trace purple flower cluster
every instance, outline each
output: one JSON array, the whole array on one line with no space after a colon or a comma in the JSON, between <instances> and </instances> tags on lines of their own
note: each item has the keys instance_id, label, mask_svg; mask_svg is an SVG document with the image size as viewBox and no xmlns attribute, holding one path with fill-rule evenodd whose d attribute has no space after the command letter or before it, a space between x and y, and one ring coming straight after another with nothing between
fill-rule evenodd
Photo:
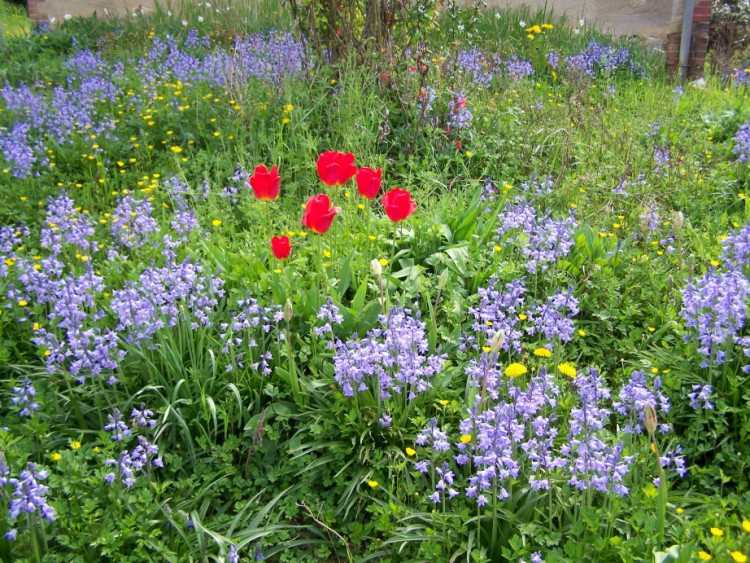
<instances>
[{"instance_id":1,"label":"purple flower cluster","mask_svg":"<svg viewBox=\"0 0 750 563\"><path fill-rule=\"evenodd\" d=\"M574 242L573 234L577 226L573 212L563 219L553 219L548 209L544 215L538 216L536 210L529 204L519 200L515 205L508 202L505 208L498 217L499 225L495 239L498 243L513 244L519 249L524 259L526 267L530 273L547 270L550 264L567 255Z\"/></svg>"},{"instance_id":2,"label":"purple flower cluster","mask_svg":"<svg viewBox=\"0 0 750 563\"><path fill-rule=\"evenodd\" d=\"M522 59L514 55L503 62L503 64L506 75L510 77L512 81L517 82L525 78L534 74L534 69L530 61Z\"/></svg>"},{"instance_id":3,"label":"purple flower cluster","mask_svg":"<svg viewBox=\"0 0 750 563\"><path fill-rule=\"evenodd\" d=\"M635 63L630 58L629 50L625 49L619 49L615 50L613 47L601 45L595 41L591 41L586 49L579 53L568 56L565 60L568 69L585 74L593 78L599 71L605 74L609 74L619 69L629 67L630 71L635 71Z\"/></svg>"},{"instance_id":4,"label":"purple flower cluster","mask_svg":"<svg viewBox=\"0 0 750 563\"><path fill-rule=\"evenodd\" d=\"M570 383L574 394L561 402L562 385L543 368L524 385L523 380L501 377L495 364L497 354L483 354L477 372L493 371L497 379L489 398L474 404L459 425L460 439L454 442L434 418L417 436L416 445L426 450L421 460L414 464L414 470L423 474L433 471L438 484L428 499L438 502L455 498L462 487L465 497L474 499L480 508L496 499L502 501L510 496L509 487L520 481L534 491L557 489L565 484L579 490L624 496L630 493L626 479L634 458L625 454L624 443L611 434L612 418L617 412L632 420L635 411L642 414L643 405L650 404L665 413L669 405L656 380L653 386L648 385L642 372L637 372L619 394L619 401L613 401L611 392L595 369L589 368ZM673 467L682 477L687 469L679 447L661 457L663 467ZM454 464L462 470L458 472L451 471ZM565 435L560 434L560 428L568 428Z\"/></svg>"},{"instance_id":5,"label":"purple flower cluster","mask_svg":"<svg viewBox=\"0 0 750 563\"><path fill-rule=\"evenodd\" d=\"M627 191L629 188L633 188L647 185L647 182L645 180L645 174L641 173L638 177L633 180L630 180L624 176L620 178L620 181L617 186L612 190L612 194L619 195L628 196L631 194Z\"/></svg>"},{"instance_id":6,"label":"purple flower cluster","mask_svg":"<svg viewBox=\"0 0 750 563\"><path fill-rule=\"evenodd\" d=\"M587 373L579 375L573 383L577 390L581 405L572 408L570 415L570 428L566 440L561 449L562 453L570 458L568 469L571 475L569 484L581 490L592 489L603 493L610 492L623 496L630 492L622 482L628 472L632 457L623 455L623 444L619 442L613 445L605 443L601 437L612 412L601 404L612 396L595 369L589 368Z\"/></svg>"},{"instance_id":7,"label":"purple flower cluster","mask_svg":"<svg viewBox=\"0 0 750 563\"><path fill-rule=\"evenodd\" d=\"M714 409L714 405L711 401L713 390L712 386L707 384L692 385L692 392L687 395L690 400L690 407L695 410L710 410Z\"/></svg>"},{"instance_id":8,"label":"purple flower cluster","mask_svg":"<svg viewBox=\"0 0 750 563\"><path fill-rule=\"evenodd\" d=\"M485 341L489 342L498 331L502 331L505 337L502 346L502 350L522 353L521 340L523 332L519 325L519 315L524 312L527 306L525 297L526 289L524 278L517 279L508 283L503 290L497 288L495 278L490 278L487 287L478 289L479 303L474 307L469 307L469 314L475 319L471 329L476 333L485 335Z\"/></svg>"},{"instance_id":9,"label":"purple flower cluster","mask_svg":"<svg viewBox=\"0 0 750 563\"><path fill-rule=\"evenodd\" d=\"M470 82L474 85L483 88L487 88L490 86L495 74L494 66L478 48L474 47L472 49L460 51L457 56L456 63L460 71L470 76Z\"/></svg>"},{"instance_id":10,"label":"purple flower cluster","mask_svg":"<svg viewBox=\"0 0 750 563\"><path fill-rule=\"evenodd\" d=\"M159 452L159 447L151 443L143 436L138 436L138 445L130 451L125 450L120 453L118 460L110 459L106 460L105 464L109 466L116 465L120 474L116 476L114 472L107 473L104 478L105 482L113 483L118 476L120 481L129 489L136 483L136 472L140 472L146 474L151 467L163 468L164 464Z\"/></svg>"},{"instance_id":11,"label":"purple flower cluster","mask_svg":"<svg viewBox=\"0 0 750 563\"><path fill-rule=\"evenodd\" d=\"M442 356L428 354L428 343L424 324L412 315L409 309L394 308L387 314L380 317L381 328L373 329L362 339L355 338L346 342L335 340L334 375L345 396L351 397L360 392L370 392L386 400L394 394L403 394L408 401L430 388L432 378L441 371L445 360Z\"/></svg>"},{"instance_id":12,"label":"purple flower cluster","mask_svg":"<svg viewBox=\"0 0 750 563\"><path fill-rule=\"evenodd\" d=\"M326 303L322 305L316 316L316 318L321 321L325 321L323 325L315 328L315 332L318 337L320 337L324 334L333 332L332 325L340 325L343 323L344 319L339 310L333 303L333 299L329 297Z\"/></svg>"},{"instance_id":13,"label":"purple flower cluster","mask_svg":"<svg viewBox=\"0 0 750 563\"><path fill-rule=\"evenodd\" d=\"M125 288L113 291L110 306L118 320L117 331L123 331L125 341L140 344L149 341L157 331L165 327L175 327L181 319L188 320L193 331L200 326L212 326L211 314L223 294L223 280L219 277L204 273L202 266L187 259L180 263L168 262L164 267L148 267L139 277L137 282L127 284Z\"/></svg>"},{"instance_id":14,"label":"purple flower cluster","mask_svg":"<svg viewBox=\"0 0 750 563\"><path fill-rule=\"evenodd\" d=\"M737 162L744 162L750 159L750 120L739 127L738 131L734 138L735 146L733 152L738 155Z\"/></svg>"},{"instance_id":15,"label":"purple flower cluster","mask_svg":"<svg viewBox=\"0 0 750 563\"><path fill-rule=\"evenodd\" d=\"M153 208L151 202L146 199L135 200L131 195L127 195L119 200L111 219L111 235L121 245L130 249L142 247L149 239L149 235L160 231L156 221L152 216Z\"/></svg>"},{"instance_id":16,"label":"purple flower cluster","mask_svg":"<svg viewBox=\"0 0 750 563\"><path fill-rule=\"evenodd\" d=\"M257 300L248 293L246 298L238 301L234 310L232 318L229 322L220 324L219 338L222 343L222 352L230 357L229 362L225 367L226 371L231 371L236 368L244 368L247 362L246 353L251 352L250 368L267 376L271 373L270 363L273 359L271 353L258 351L263 343L258 341L255 337L262 338L262 334L269 334L283 317L283 313L280 307L275 305L265 307L258 304Z\"/></svg>"},{"instance_id":17,"label":"purple flower cluster","mask_svg":"<svg viewBox=\"0 0 750 563\"><path fill-rule=\"evenodd\" d=\"M42 484L48 477L47 470L38 468L37 464L30 462L17 478L8 478L7 467L0 471L0 488L9 485L13 487L8 514L10 520L14 521L23 513L31 515L37 512L45 519L51 522L55 521L56 516L55 509L47 503L46 494L48 487ZM6 539L15 540L17 530L13 529L5 533Z\"/></svg>"},{"instance_id":18,"label":"purple flower cluster","mask_svg":"<svg viewBox=\"0 0 750 563\"><path fill-rule=\"evenodd\" d=\"M707 367L710 361L719 364L724 363L727 343L739 337L747 315L746 302L750 292L750 282L740 270L731 269L723 272L710 271L702 278L696 282L690 281L682 292L683 308L680 313L685 320L687 327L696 329L699 345L698 352L705 357L702 367ZM685 341L689 340L691 335L685 335Z\"/></svg>"},{"instance_id":19,"label":"purple flower cluster","mask_svg":"<svg viewBox=\"0 0 750 563\"><path fill-rule=\"evenodd\" d=\"M92 238L95 232L95 222L89 215L81 212L80 208L76 209L73 200L64 191L60 196L55 198L49 197L45 225L40 231L40 245L55 256L63 252L65 243L76 246L80 252L87 254L95 252L97 244Z\"/></svg>"},{"instance_id":20,"label":"purple flower cluster","mask_svg":"<svg viewBox=\"0 0 750 563\"><path fill-rule=\"evenodd\" d=\"M567 342L571 340L574 330L572 318L579 313L578 301L573 295L573 290L571 286L566 290L557 291L554 295L548 297L545 303L530 307L528 315L528 325L525 331L531 335L542 335L549 343L558 340L562 342Z\"/></svg>"},{"instance_id":21,"label":"purple flower cluster","mask_svg":"<svg viewBox=\"0 0 750 563\"><path fill-rule=\"evenodd\" d=\"M40 405L35 399L36 395L36 390L27 376L20 386L16 386L11 389L12 395L10 401L11 405L19 409L18 415L22 417L31 417L34 411L38 410Z\"/></svg>"},{"instance_id":22,"label":"purple flower cluster","mask_svg":"<svg viewBox=\"0 0 750 563\"><path fill-rule=\"evenodd\" d=\"M668 413L670 408L669 398L660 391L662 384L659 377L654 378L651 385L647 382L645 373L641 371L634 371L627 384L620 390L619 401L613 402L613 407L617 413L627 417L629 421L623 429L624 433L643 434L644 408L650 405L656 412ZM659 430L663 433L669 432L670 424L660 423Z\"/></svg>"},{"instance_id":23,"label":"purple flower cluster","mask_svg":"<svg viewBox=\"0 0 750 563\"><path fill-rule=\"evenodd\" d=\"M446 119L446 125L448 129L458 131L471 127L473 116L470 108L468 105L466 97L463 92L454 92L451 99L448 104L448 111Z\"/></svg>"}]
</instances>

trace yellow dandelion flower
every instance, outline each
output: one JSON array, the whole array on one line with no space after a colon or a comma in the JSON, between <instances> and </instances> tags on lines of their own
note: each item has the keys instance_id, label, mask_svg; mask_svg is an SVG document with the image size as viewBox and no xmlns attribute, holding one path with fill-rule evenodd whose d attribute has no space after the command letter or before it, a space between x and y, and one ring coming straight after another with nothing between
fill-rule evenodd
<instances>
[{"instance_id":1,"label":"yellow dandelion flower","mask_svg":"<svg viewBox=\"0 0 750 563\"><path fill-rule=\"evenodd\" d=\"M59 453L55 452L50 455L51 460L54 462L56 462L62 459L62 455Z\"/></svg>"},{"instance_id":2,"label":"yellow dandelion flower","mask_svg":"<svg viewBox=\"0 0 750 563\"><path fill-rule=\"evenodd\" d=\"M219 227L222 223L222 221L218 219L216 219L212 221L212 225L215 227Z\"/></svg>"},{"instance_id":3,"label":"yellow dandelion flower","mask_svg":"<svg viewBox=\"0 0 750 563\"><path fill-rule=\"evenodd\" d=\"M472 436L469 434L465 434L460 437L460 442L463 444L467 444L472 441Z\"/></svg>"},{"instance_id":4,"label":"yellow dandelion flower","mask_svg":"<svg viewBox=\"0 0 750 563\"><path fill-rule=\"evenodd\" d=\"M467 157L471 157L473 156L473 152L471 151L466 151L466 153L465 153Z\"/></svg>"},{"instance_id":5,"label":"yellow dandelion flower","mask_svg":"<svg viewBox=\"0 0 750 563\"><path fill-rule=\"evenodd\" d=\"M702 550L698 552L698 556L700 560L707 561L711 560L712 556L708 553Z\"/></svg>"},{"instance_id":6,"label":"yellow dandelion flower","mask_svg":"<svg viewBox=\"0 0 750 563\"><path fill-rule=\"evenodd\" d=\"M538 34L542 33L541 27L538 25L534 25L524 30L529 33L534 33Z\"/></svg>"},{"instance_id":7,"label":"yellow dandelion flower","mask_svg":"<svg viewBox=\"0 0 750 563\"><path fill-rule=\"evenodd\" d=\"M584 337L586 336L586 334L585 330L581 329L580 329L577 331L579 336Z\"/></svg>"},{"instance_id":8,"label":"yellow dandelion flower","mask_svg":"<svg viewBox=\"0 0 750 563\"><path fill-rule=\"evenodd\" d=\"M323 249L323 256L326 258L331 258L331 251L328 249Z\"/></svg>"},{"instance_id":9,"label":"yellow dandelion flower","mask_svg":"<svg viewBox=\"0 0 750 563\"><path fill-rule=\"evenodd\" d=\"M368 235L368 240L373 241L377 240L377 237L374 235Z\"/></svg>"},{"instance_id":10,"label":"yellow dandelion flower","mask_svg":"<svg viewBox=\"0 0 750 563\"><path fill-rule=\"evenodd\" d=\"M533 40L535 37L536 36L532 34L528 34L527 37L528 39Z\"/></svg>"},{"instance_id":11,"label":"yellow dandelion flower","mask_svg":"<svg viewBox=\"0 0 750 563\"><path fill-rule=\"evenodd\" d=\"M711 527L710 530L711 535L715 537L722 537L724 536L724 532L721 528Z\"/></svg>"},{"instance_id":12,"label":"yellow dandelion flower","mask_svg":"<svg viewBox=\"0 0 750 563\"><path fill-rule=\"evenodd\" d=\"M416 451L413 449L409 447L408 446L405 450L407 456L412 457L416 455Z\"/></svg>"},{"instance_id":13,"label":"yellow dandelion flower","mask_svg":"<svg viewBox=\"0 0 750 563\"><path fill-rule=\"evenodd\" d=\"M277 268L272 271L276 274L281 274L282 272L282 270Z\"/></svg>"},{"instance_id":14,"label":"yellow dandelion flower","mask_svg":"<svg viewBox=\"0 0 750 563\"><path fill-rule=\"evenodd\" d=\"M682 515L684 513L684 509L680 507L679 506L676 510L676 512L678 515Z\"/></svg>"},{"instance_id":15,"label":"yellow dandelion flower","mask_svg":"<svg viewBox=\"0 0 750 563\"><path fill-rule=\"evenodd\" d=\"M287 124L291 121L290 118L286 117L285 117L283 118L282 119L282 124Z\"/></svg>"},{"instance_id":16,"label":"yellow dandelion flower","mask_svg":"<svg viewBox=\"0 0 750 563\"><path fill-rule=\"evenodd\" d=\"M742 528L745 532L750 533L750 521L745 519L743 519L742 524Z\"/></svg>"},{"instance_id":17,"label":"yellow dandelion flower","mask_svg":"<svg viewBox=\"0 0 750 563\"><path fill-rule=\"evenodd\" d=\"M79 450L81 447L81 443L78 441L71 441L70 444L70 448L73 450Z\"/></svg>"},{"instance_id":18,"label":"yellow dandelion flower","mask_svg":"<svg viewBox=\"0 0 750 563\"><path fill-rule=\"evenodd\" d=\"M551 352L549 349L545 348L541 347L543 348L538 348L533 351L533 355L540 357L547 358L551 356Z\"/></svg>"},{"instance_id":19,"label":"yellow dandelion flower","mask_svg":"<svg viewBox=\"0 0 750 563\"><path fill-rule=\"evenodd\" d=\"M388 265L388 260L384 258L379 259L380 266L384 266Z\"/></svg>"},{"instance_id":20,"label":"yellow dandelion flower","mask_svg":"<svg viewBox=\"0 0 750 563\"><path fill-rule=\"evenodd\" d=\"M552 29L554 28L553 24L545 23L544 22L541 26L541 28L546 29Z\"/></svg>"},{"instance_id":21,"label":"yellow dandelion flower","mask_svg":"<svg viewBox=\"0 0 750 563\"><path fill-rule=\"evenodd\" d=\"M22 307L26 307L28 304L29 303L25 300L19 300L18 303L19 306Z\"/></svg>"},{"instance_id":22,"label":"yellow dandelion flower","mask_svg":"<svg viewBox=\"0 0 750 563\"><path fill-rule=\"evenodd\" d=\"M564 375L573 379L575 379L577 375L576 368L571 364L566 362L558 365L558 370Z\"/></svg>"},{"instance_id":23,"label":"yellow dandelion flower","mask_svg":"<svg viewBox=\"0 0 750 563\"><path fill-rule=\"evenodd\" d=\"M528 370L523 364L517 363L512 363L505 369L504 374L508 377L517 377L526 374Z\"/></svg>"},{"instance_id":24,"label":"yellow dandelion flower","mask_svg":"<svg viewBox=\"0 0 750 563\"><path fill-rule=\"evenodd\" d=\"M748 559L747 555L746 555L739 551L735 551L731 552L731 554L732 559L737 563L746 563Z\"/></svg>"},{"instance_id":25,"label":"yellow dandelion flower","mask_svg":"<svg viewBox=\"0 0 750 563\"><path fill-rule=\"evenodd\" d=\"M182 152L183 150L181 147L177 146L173 146L169 149L173 152L178 154Z\"/></svg>"},{"instance_id":26,"label":"yellow dandelion flower","mask_svg":"<svg viewBox=\"0 0 750 563\"><path fill-rule=\"evenodd\" d=\"M378 487L379 483L377 481L373 480L368 480L367 483L368 486L373 489Z\"/></svg>"},{"instance_id":27,"label":"yellow dandelion flower","mask_svg":"<svg viewBox=\"0 0 750 563\"><path fill-rule=\"evenodd\" d=\"M495 245L493 248L495 252L499 252L502 251L502 246L498 245Z\"/></svg>"}]
</instances>

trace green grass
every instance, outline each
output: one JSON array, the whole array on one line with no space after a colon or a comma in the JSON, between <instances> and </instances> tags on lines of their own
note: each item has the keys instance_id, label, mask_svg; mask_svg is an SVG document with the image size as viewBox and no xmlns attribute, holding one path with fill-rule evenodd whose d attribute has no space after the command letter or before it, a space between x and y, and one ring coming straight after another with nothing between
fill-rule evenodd
<instances>
[{"instance_id":1,"label":"green grass","mask_svg":"<svg viewBox=\"0 0 750 563\"><path fill-rule=\"evenodd\" d=\"M213 52L235 57L238 37L270 32L252 48L259 52L293 25L286 11L270 1L159 8L153 15L122 20L74 18L50 29L0 41L0 398L0 456L14 479L31 461L48 472L46 496L57 512L56 521L8 514L12 482L0 490L0 529L18 528L16 541L0 540L1 560L224 560L233 544L249 559L257 548L271 561L515 561L540 551L546 561L639 561L661 550L684 562L709 551L717 561L750 551L748 488L748 402L743 341L723 344L726 361L707 364L681 311L689 285L734 273L747 280L750 265L724 256L723 240L750 220L750 172L735 154L739 127L750 120L750 93L715 77L680 94L658 58L631 40L615 39L542 11L480 12L429 7L403 15L388 48L328 65L313 57L298 75L278 82L234 72L219 86L189 72ZM551 413L555 453L590 431L606 446L619 442L628 458L627 496L577 490L566 469L536 470L531 457L540 443L509 446L521 469L517 478L493 482L485 509L463 493L476 467L454 461L460 450L479 448L482 425L467 418L500 406L509 412L521 406L534 414L516 421L515 433L528 433ZM612 402L636 372L644 372L643 396L662 392L671 405L653 404L670 431L653 435L660 454L682 447L691 469L682 480L667 466L665 487L654 486L658 462L646 436L622 431L643 413L616 414ZM382 198L362 199L352 178L343 186L323 186L315 162L325 150L352 152L357 165L383 169L383 191L409 189L417 210L399 224L387 218ZM362 375L371 386L349 397L337 379L335 340L354 342L381 325L384 311L407 329L369 333L372 339L421 337L425 342L386 351L382 374L370 366ZM563 62L592 43L629 49L629 65L591 76L547 62L551 51ZM395 389L389 397L377 390L418 350L443 366L412 401ZM573 221L569 250L536 270L527 243L563 220ZM602 427L569 436L583 403L577 389L591 369L601 376L597 403L584 406L592 417L612 413ZM138 445L135 434L158 446L164 468L145 464L126 485L115 460ZM314 194L326 194L340 211L324 235L302 227L303 208ZM569 338L541 332L541 318L569 291L577 301ZM282 195L270 203L255 200L247 178L260 163L278 166ZM487 54L477 73L502 60L495 75L483 83L460 66L458 52L474 47ZM447 434L449 452L416 443L431 421ZM452 470L459 496L431 501L444 466ZM133 436L117 442L104 430L117 408ZM714 409L693 409L688 394L709 382ZM28 378L40 408L24 418L18 397ZM503 297L485 297L521 281L525 294L490 314ZM504 70L514 56L530 62L535 74L516 80ZM292 256L280 261L271 253L271 236L289 235ZM115 364L77 380L106 345ZM474 118L464 130L448 126L464 101ZM327 332L320 310L330 302L342 315ZM137 425L141 404L154 411L155 427ZM287 43L269 70L281 69L294 52ZM507 233L508 215L522 203L523 218ZM79 245L72 238L89 227L94 244ZM28 173L18 170L27 148L35 158ZM551 490L535 490L532 478L550 477ZM69 306L77 308L73 325L60 321ZM546 371L552 375L542 390L531 382ZM542 393L554 394L535 406L523 402ZM425 475L414 469L417 460L433 463ZM166 45L166 55L141 63ZM123 303L137 303L130 318Z\"/></svg>"},{"instance_id":2,"label":"green grass","mask_svg":"<svg viewBox=\"0 0 750 563\"><path fill-rule=\"evenodd\" d=\"M0 27L3 36L7 38L12 37L19 37L27 35L30 31L30 21L24 8L16 3L12 3L7 0L0 1Z\"/></svg>"}]
</instances>

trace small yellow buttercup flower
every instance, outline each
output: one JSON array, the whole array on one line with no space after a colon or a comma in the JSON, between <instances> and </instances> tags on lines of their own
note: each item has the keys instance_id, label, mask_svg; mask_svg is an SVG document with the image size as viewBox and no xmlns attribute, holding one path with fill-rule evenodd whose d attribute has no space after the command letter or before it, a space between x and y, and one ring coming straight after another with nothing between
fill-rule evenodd
<instances>
[{"instance_id":1,"label":"small yellow buttercup flower","mask_svg":"<svg viewBox=\"0 0 750 563\"><path fill-rule=\"evenodd\" d=\"M50 455L51 460L54 462L56 462L62 459L62 455L59 453L55 452Z\"/></svg>"},{"instance_id":2,"label":"small yellow buttercup flower","mask_svg":"<svg viewBox=\"0 0 750 563\"><path fill-rule=\"evenodd\" d=\"M743 519L742 524L742 528L745 532L750 533L750 521L745 519Z\"/></svg>"},{"instance_id":3,"label":"small yellow buttercup flower","mask_svg":"<svg viewBox=\"0 0 750 563\"><path fill-rule=\"evenodd\" d=\"M581 329L580 329L577 331L579 336L584 337L586 336L586 334L585 330Z\"/></svg>"},{"instance_id":4,"label":"small yellow buttercup flower","mask_svg":"<svg viewBox=\"0 0 750 563\"><path fill-rule=\"evenodd\" d=\"M523 365L519 363L512 363L505 369L504 374L508 377L517 377L523 375L527 373L527 368Z\"/></svg>"},{"instance_id":5,"label":"small yellow buttercup flower","mask_svg":"<svg viewBox=\"0 0 750 563\"><path fill-rule=\"evenodd\" d=\"M222 221L218 219L216 219L212 221L212 225L215 227L219 227L222 223Z\"/></svg>"},{"instance_id":6,"label":"small yellow buttercup flower","mask_svg":"<svg viewBox=\"0 0 750 563\"><path fill-rule=\"evenodd\" d=\"M409 447L408 446L405 450L407 456L412 457L416 455L416 451L413 449Z\"/></svg>"},{"instance_id":7,"label":"small yellow buttercup flower","mask_svg":"<svg viewBox=\"0 0 750 563\"><path fill-rule=\"evenodd\" d=\"M438 402L441 406L445 406L449 404L449 401L447 400L439 400Z\"/></svg>"},{"instance_id":8,"label":"small yellow buttercup flower","mask_svg":"<svg viewBox=\"0 0 750 563\"><path fill-rule=\"evenodd\" d=\"M374 488L378 487L379 483L377 481L373 480L369 480L368 479L367 484L369 487L374 489Z\"/></svg>"},{"instance_id":9,"label":"small yellow buttercup flower","mask_svg":"<svg viewBox=\"0 0 750 563\"><path fill-rule=\"evenodd\" d=\"M533 354L536 356L546 358L550 357L552 354L550 350L542 347L543 348L538 348L533 351Z\"/></svg>"},{"instance_id":10,"label":"small yellow buttercup flower","mask_svg":"<svg viewBox=\"0 0 750 563\"><path fill-rule=\"evenodd\" d=\"M558 370L564 375L573 379L576 379L577 372L575 367L569 363L565 362L558 365Z\"/></svg>"},{"instance_id":11,"label":"small yellow buttercup flower","mask_svg":"<svg viewBox=\"0 0 750 563\"><path fill-rule=\"evenodd\" d=\"M25 300L19 300L18 303L18 305L22 307L26 307L28 304L29 303Z\"/></svg>"},{"instance_id":12,"label":"small yellow buttercup flower","mask_svg":"<svg viewBox=\"0 0 750 563\"><path fill-rule=\"evenodd\" d=\"M473 437L469 434L465 434L460 437L460 440L463 445L464 444L471 442L472 438Z\"/></svg>"},{"instance_id":13,"label":"small yellow buttercup flower","mask_svg":"<svg viewBox=\"0 0 750 563\"><path fill-rule=\"evenodd\" d=\"M724 536L724 532L721 528L711 527L710 530L711 535L715 537L722 537Z\"/></svg>"},{"instance_id":14,"label":"small yellow buttercup flower","mask_svg":"<svg viewBox=\"0 0 750 563\"><path fill-rule=\"evenodd\" d=\"M78 441L71 441L70 444L70 448L73 450L77 450L81 448L81 443Z\"/></svg>"},{"instance_id":15,"label":"small yellow buttercup flower","mask_svg":"<svg viewBox=\"0 0 750 563\"><path fill-rule=\"evenodd\" d=\"M684 509L680 507L679 506L676 510L676 512L678 515L682 515L684 513Z\"/></svg>"},{"instance_id":16,"label":"small yellow buttercup flower","mask_svg":"<svg viewBox=\"0 0 750 563\"><path fill-rule=\"evenodd\" d=\"M702 550L698 552L698 556L700 560L707 561L711 560L712 556L708 553Z\"/></svg>"},{"instance_id":17,"label":"small yellow buttercup flower","mask_svg":"<svg viewBox=\"0 0 750 563\"><path fill-rule=\"evenodd\" d=\"M380 266L386 266L388 264L388 260L383 258L379 259Z\"/></svg>"},{"instance_id":18,"label":"small yellow buttercup flower","mask_svg":"<svg viewBox=\"0 0 750 563\"><path fill-rule=\"evenodd\" d=\"M528 319L527 315L523 314L519 314L518 316L519 320L524 321Z\"/></svg>"},{"instance_id":19,"label":"small yellow buttercup flower","mask_svg":"<svg viewBox=\"0 0 750 563\"><path fill-rule=\"evenodd\" d=\"M734 551L730 553L732 558L736 563L746 563L748 559L748 556L739 551Z\"/></svg>"}]
</instances>

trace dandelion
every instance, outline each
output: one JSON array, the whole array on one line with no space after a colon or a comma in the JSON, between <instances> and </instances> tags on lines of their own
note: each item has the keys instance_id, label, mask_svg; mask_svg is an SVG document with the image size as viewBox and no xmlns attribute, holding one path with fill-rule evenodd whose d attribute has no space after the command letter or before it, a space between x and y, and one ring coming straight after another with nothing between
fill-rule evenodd
<instances>
[{"instance_id":1,"label":"dandelion","mask_svg":"<svg viewBox=\"0 0 750 563\"><path fill-rule=\"evenodd\" d=\"M379 259L380 266L384 266L388 265L388 260L384 258Z\"/></svg>"},{"instance_id":2,"label":"dandelion","mask_svg":"<svg viewBox=\"0 0 750 563\"><path fill-rule=\"evenodd\" d=\"M572 379L576 379L577 372L575 367L569 363L565 362L558 365L558 370L564 375Z\"/></svg>"},{"instance_id":3,"label":"dandelion","mask_svg":"<svg viewBox=\"0 0 750 563\"><path fill-rule=\"evenodd\" d=\"M547 358L551 356L551 352L549 349L545 348L538 348L533 351L533 355L540 357Z\"/></svg>"},{"instance_id":4,"label":"dandelion","mask_svg":"<svg viewBox=\"0 0 750 563\"><path fill-rule=\"evenodd\" d=\"M504 373L507 377L511 377L511 378L520 376L526 374L528 370L525 366L519 363L512 363L505 369Z\"/></svg>"}]
</instances>

